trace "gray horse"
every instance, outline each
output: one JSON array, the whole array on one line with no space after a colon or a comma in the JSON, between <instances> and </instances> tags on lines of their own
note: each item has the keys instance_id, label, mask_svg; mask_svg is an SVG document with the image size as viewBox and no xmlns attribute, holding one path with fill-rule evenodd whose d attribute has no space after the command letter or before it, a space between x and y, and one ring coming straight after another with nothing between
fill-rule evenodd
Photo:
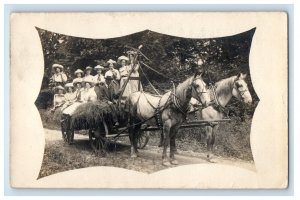
<instances>
[{"instance_id":1,"label":"gray horse","mask_svg":"<svg viewBox=\"0 0 300 200\"><path fill-rule=\"evenodd\" d=\"M189 78L177 86L174 91L167 92L165 95L157 96L143 92L136 92L131 94L127 99L126 105L128 106L130 127L129 133L131 144L131 157L137 157L137 137L142 124L145 123L148 125L157 126L159 122L163 130L164 137L162 158L163 160L163 165L169 166L169 165L178 163L174 156L175 138L180 126L185 119L189 108L192 96L201 102L202 104L207 105L210 101L209 93L207 92L206 85L202 79L202 75L196 75ZM170 161L167 157L166 153L168 145L170 145Z\"/></svg>"}]
</instances>

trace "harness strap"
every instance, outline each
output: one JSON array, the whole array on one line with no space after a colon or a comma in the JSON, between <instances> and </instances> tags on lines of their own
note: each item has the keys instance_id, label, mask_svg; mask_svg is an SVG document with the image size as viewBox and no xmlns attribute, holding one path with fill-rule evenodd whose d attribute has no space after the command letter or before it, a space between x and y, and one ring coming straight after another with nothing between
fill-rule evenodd
<instances>
[{"instance_id":1,"label":"harness strap","mask_svg":"<svg viewBox=\"0 0 300 200\"><path fill-rule=\"evenodd\" d=\"M162 125L161 112L159 112L160 105L161 101L162 98L161 97L158 103L158 105L155 111L155 113L157 113L155 117L157 125L160 129L162 129Z\"/></svg>"}]
</instances>

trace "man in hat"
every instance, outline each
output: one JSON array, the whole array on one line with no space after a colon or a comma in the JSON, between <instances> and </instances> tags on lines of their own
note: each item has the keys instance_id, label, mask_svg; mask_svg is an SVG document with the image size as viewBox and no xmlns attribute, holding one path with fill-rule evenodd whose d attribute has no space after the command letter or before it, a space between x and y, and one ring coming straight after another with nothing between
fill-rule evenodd
<instances>
[{"instance_id":1,"label":"man in hat","mask_svg":"<svg viewBox=\"0 0 300 200\"><path fill-rule=\"evenodd\" d=\"M105 79L107 76L111 76L114 80L119 81L120 79L120 74L118 70L116 68L115 70L116 63L117 62L111 59L110 58L107 62L109 70L105 73Z\"/></svg>"},{"instance_id":2,"label":"man in hat","mask_svg":"<svg viewBox=\"0 0 300 200\"><path fill-rule=\"evenodd\" d=\"M196 73L201 74L205 72L205 70L204 61L202 59L198 59L196 65L197 63L196 72Z\"/></svg>"},{"instance_id":3,"label":"man in hat","mask_svg":"<svg viewBox=\"0 0 300 200\"><path fill-rule=\"evenodd\" d=\"M213 75L212 77L213 74L209 73L208 66L209 68L208 63L204 62L206 61L205 60L201 59L201 58L197 60L196 64L197 64L195 68L194 69L195 73L200 74L202 74L202 78L205 83L209 83L207 84L209 85L213 84L216 79Z\"/></svg>"},{"instance_id":4,"label":"man in hat","mask_svg":"<svg viewBox=\"0 0 300 200\"><path fill-rule=\"evenodd\" d=\"M49 84L50 86L55 87L59 85L61 86L65 86L64 85L67 81L67 77L66 75L63 71L64 67L62 65L58 64L53 64L52 66L52 70L53 69L55 73L53 75L50 79L50 84Z\"/></svg>"},{"instance_id":5,"label":"man in hat","mask_svg":"<svg viewBox=\"0 0 300 200\"><path fill-rule=\"evenodd\" d=\"M118 118L117 115L116 102L118 97L119 85L113 78L112 76L107 76L105 80L105 83L101 83L99 86L99 90L95 91L97 92L97 96L99 100L108 103L108 105L110 105L111 110L112 118L115 124L115 126L119 126Z\"/></svg>"}]
</instances>

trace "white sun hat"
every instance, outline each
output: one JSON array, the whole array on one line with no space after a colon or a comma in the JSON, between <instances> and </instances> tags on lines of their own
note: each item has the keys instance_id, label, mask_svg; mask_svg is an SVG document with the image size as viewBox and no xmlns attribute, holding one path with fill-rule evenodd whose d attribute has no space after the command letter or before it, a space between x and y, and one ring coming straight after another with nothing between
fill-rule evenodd
<instances>
[{"instance_id":1,"label":"white sun hat","mask_svg":"<svg viewBox=\"0 0 300 200\"><path fill-rule=\"evenodd\" d=\"M65 88L73 87L72 88L74 87L72 83L67 83L66 85L65 83Z\"/></svg>"},{"instance_id":2,"label":"white sun hat","mask_svg":"<svg viewBox=\"0 0 300 200\"><path fill-rule=\"evenodd\" d=\"M95 84L95 82L93 78L94 77L88 76L86 77L84 77L82 82L85 83L87 82L93 85Z\"/></svg>"},{"instance_id":3,"label":"white sun hat","mask_svg":"<svg viewBox=\"0 0 300 200\"><path fill-rule=\"evenodd\" d=\"M85 71L88 70L92 70L93 68L89 66L88 65L85 69Z\"/></svg>"},{"instance_id":4,"label":"white sun hat","mask_svg":"<svg viewBox=\"0 0 300 200\"><path fill-rule=\"evenodd\" d=\"M114 64L117 62L111 59L110 59L106 62L110 64L112 64L110 63Z\"/></svg>"},{"instance_id":5,"label":"white sun hat","mask_svg":"<svg viewBox=\"0 0 300 200\"><path fill-rule=\"evenodd\" d=\"M84 74L84 73L81 69L77 69L74 73L76 75L78 73Z\"/></svg>"},{"instance_id":6,"label":"white sun hat","mask_svg":"<svg viewBox=\"0 0 300 200\"><path fill-rule=\"evenodd\" d=\"M124 57L123 55L119 57L118 60L119 61L123 60L128 61L129 61L129 58L125 56Z\"/></svg>"},{"instance_id":7,"label":"white sun hat","mask_svg":"<svg viewBox=\"0 0 300 200\"><path fill-rule=\"evenodd\" d=\"M95 66L94 68L96 71L100 69L104 69L104 67L99 65Z\"/></svg>"},{"instance_id":8,"label":"white sun hat","mask_svg":"<svg viewBox=\"0 0 300 200\"><path fill-rule=\"evenodd\" d=\"M62 65L58 64L54 64L53 63L52 68L58 68L63 69L64 67Z\"/></svg>"}]
</instances>

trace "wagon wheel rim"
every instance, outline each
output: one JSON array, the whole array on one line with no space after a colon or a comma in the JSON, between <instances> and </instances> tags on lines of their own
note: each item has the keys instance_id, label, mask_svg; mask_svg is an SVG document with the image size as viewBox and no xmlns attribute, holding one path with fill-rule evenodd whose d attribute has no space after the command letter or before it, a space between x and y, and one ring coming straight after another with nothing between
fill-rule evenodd
<instances>
[{"instance_id":1,"label":"wagon wheel rim","mask_svg":"<svg viewBox=\"0 0 300 200\"><path fill-rule=\"evenodd\" d=\"M138 142L137 146L138 144L138 149L142 149L145 148L145 147L147 144L150 138L149 132L148 131L144 132L146 131L140 131L140 133L138 138Z\"/></svg>"}]
</instances>

